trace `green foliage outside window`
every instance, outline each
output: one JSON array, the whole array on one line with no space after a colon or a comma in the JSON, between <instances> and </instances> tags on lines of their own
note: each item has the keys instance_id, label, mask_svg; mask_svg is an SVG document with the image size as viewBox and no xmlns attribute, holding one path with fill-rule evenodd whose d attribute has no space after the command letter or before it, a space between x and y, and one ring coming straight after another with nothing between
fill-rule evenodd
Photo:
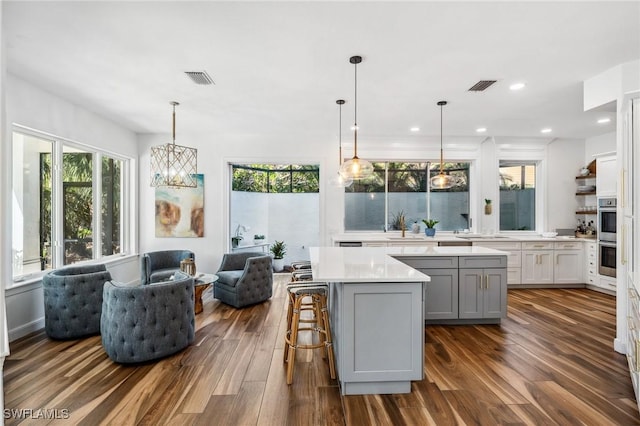
<instances>
[{"instance_id":1,"label":"green foliage outside window","mask_svg":"<svg viewBox=\"0 0 640 426\"><path fill-rule=\"evenodd\" d=\"M317 165L284 165L262 164L251 164L247 165L233 165L233 173L232 190L237 191L271 193L310 193L319 192L319 169Z\"/></svg>"}]
</instances>

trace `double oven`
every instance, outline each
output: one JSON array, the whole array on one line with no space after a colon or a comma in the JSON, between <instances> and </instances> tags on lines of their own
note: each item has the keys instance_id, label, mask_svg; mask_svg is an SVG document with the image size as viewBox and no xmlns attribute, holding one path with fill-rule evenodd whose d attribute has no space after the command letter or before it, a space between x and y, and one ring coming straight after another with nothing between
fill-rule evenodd
<instances>
[{"instance_id":1,"label":"double oven","mask_svg":"<svg viewBox=\"0 0 640 426\"><path fill-rule=\"evenodd\" d=\"M598 221L598 274L616 278L616 198L600 198L598 201L598 209L597 213Z\"/></svg>"}]
</instances>

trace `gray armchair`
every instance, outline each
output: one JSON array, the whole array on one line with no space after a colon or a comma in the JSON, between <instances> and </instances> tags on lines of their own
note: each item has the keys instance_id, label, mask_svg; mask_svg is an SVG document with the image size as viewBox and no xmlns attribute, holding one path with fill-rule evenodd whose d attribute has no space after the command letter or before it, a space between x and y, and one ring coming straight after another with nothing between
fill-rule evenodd
<instances>
[{"instance_id":1,"label":"gray armchair","mask_svg":"<svg viewBox=\"0 0 640 426\"><path fill-rule=\"evenodd\" d=\"M179 271L174 273L174 280L142 285L132 286L111 282L105 283L104 288L101 328L102 344L109 357L114 361L120 363L137 363L165 357L183 349L193 342L195 334L194 299L194 278Z\"/></svg>"},{"instance_id":2,"label":"gray armchair","mask_svg":"<svg viewBox=\"0 0 640 426\"><path fill-rule=\"evenodd\" d=\"M43 278L44 307L45 319L45 332L52 339L71 339L100 333L100 321L102 309L103 286L105 282L111 280L111 276L103 264L95 265L72 266L48 272Z\"/></svg>"},{"instance_id":3,"label":"gray armchair","mask_svg":"<svg viewBox=\"0 0 640 426\"><path fill-rule=\"evenodd\" d=\"M214 284L214 297L227 304L238 308L268 300L272 295L273 280L272 257L263 253L245 252L243 253L229 253L224 255L221 266L216 274L219 278Z\"/></svg>"},{"instance_id":4,"label":"gray armchair","mask_svg":"<svg viewBox=\"0 0 640 426\"><path fill-rule=\"evenodd\" d=\"M190 258L195 260L195 256L193 252L188 250L167 250L144 253L141 257L141 284L150 283L167 280L175 272L180 270L180 262L185 259Z\"/></svg>"}]
</instances>

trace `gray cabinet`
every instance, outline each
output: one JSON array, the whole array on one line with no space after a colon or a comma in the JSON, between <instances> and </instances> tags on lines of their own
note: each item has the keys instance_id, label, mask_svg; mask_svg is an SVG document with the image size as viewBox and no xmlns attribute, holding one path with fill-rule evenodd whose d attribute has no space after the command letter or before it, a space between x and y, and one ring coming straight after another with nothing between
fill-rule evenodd
<instances>
[{"instance_id":1,"label":"gray cabinet","mask_svg":"<svg viewBox=\"0 0 640 426\"><path fill-rule=\"evenodd\" d=\"M507 297L507 257L499 254L494 256L426 257L396 257L401 261L415 268L431 277L431 281L426 284L426 290L424 298L424 319L429 323L444 323L449 324L483 322L499 322L500 318L506 317Z\"/></svg>"},{"instance_id":2,"label":"gray cabinet","mask_svg":"<svg viewBox=\"0 0 640 426\"><path fill-rule=\"evenodd\" d=\"M424 308L424 316L425 320L439 319L458 319L458 257L398 257L399 260L425 274L430 276L431 281L426 284Z\"/></svg>"},{"instance_id":3,"label":"gray cabinet","mask_svg":"<svg viewBox=\"0 0 640 426\"><path fill-rule=\"evenodd\" d=\"M412 381L423 379L424 348L423 303L423 282L365 283L331 283L330 308L330 316L340 388L343 395L360 394L379 394L410 393Z\"/></svg>"},{"instance_id":4,"label":"gray cabinet","mask_svg":"<svg viewBox=\"0 0 640 426\"><path fill-rule=\"evenodd\" d=\"M459 295L458 274L458 269L424 269L420 268L419 271L431 276L431 281L426 283L426 287L424 309L424 316L425 320L436 319L454 319L458 318L458 299Z\"/></svg>"},{"instance_id":5,"label":"gray cabinet","mask_svg":"<svg viewBox=\"0 0 640 426\"><path fill-rule=\"evenodd\" d=\"M499 318L506 317L507 277L506 269L492 268L483 269L477 268L471 269L460 269L459 288L459 318Z\"/></svg>"},{"instance_id":6,"label":"gray cabinet","mask_svg":"<svg viewBox=\"0 0 640 426\"><path fill-rule=\"evenodd\" d=\"M485 257L460 257L459 262L459 318L463 319L498 318L506 317L507 295L507 258L503 256Z\"/></svg>"}]
</instances>

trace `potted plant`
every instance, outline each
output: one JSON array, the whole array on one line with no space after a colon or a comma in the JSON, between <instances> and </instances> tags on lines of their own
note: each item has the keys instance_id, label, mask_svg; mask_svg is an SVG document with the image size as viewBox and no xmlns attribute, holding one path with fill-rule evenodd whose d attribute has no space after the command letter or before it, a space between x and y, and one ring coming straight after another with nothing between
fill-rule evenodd
<instances>
[{"instance_id":1,"label":"potted plant","mask_svg":"<svg viewBox=\"0 0 640 426\"><path fill-rule=\"evenodd\" d=\"M436 231L434 227L439 222L438 220L430 219L423 219L422 221L425 225L426 226L425 231L425 235L431 237L435 236Z\"/></svg>"},{"instance_id":2,"label":"potted plant","mask_svg":"<svg viewBox=\"0 0 640 426\"><path fill-rule=\"evenodd\" d=\"M485 199L485 205L484 209L485 215L490 215L492 212L492 200L490 199Z\"/></svg>"},{"instance_id":3,"label":"potted plant","mask_svg":"<svg viewBox=\"0 0 640 426\"><path fill-rule=\"evenodd\" d=\"M256 245L264 243L265 237L265 235L261 234L255 234L253 238L254 245Z\"/></svg>"},{"instance_id":4,"label":"potted plant","mask_svg":"<svg viewBox=\"0 0 640 426\"><path fill-rule=\"evenodd\" d=\"M235 236L231 238L232 242L232 248L237 248L240 242L243 238L242 236Z\"/></svg>"},{"instance_id":5,"label":"potted plant","mask_svg":"<svg viewBox=\"0 0 640 426\"><path fill-rule=\"evenodd\" d=\"M273 266L275 272L281 272L284 268L284 256L286 253L286 244L282 241L276 241L270 246L270 251L273 255L274 259Z\"/></svg>"}]
</instances>

